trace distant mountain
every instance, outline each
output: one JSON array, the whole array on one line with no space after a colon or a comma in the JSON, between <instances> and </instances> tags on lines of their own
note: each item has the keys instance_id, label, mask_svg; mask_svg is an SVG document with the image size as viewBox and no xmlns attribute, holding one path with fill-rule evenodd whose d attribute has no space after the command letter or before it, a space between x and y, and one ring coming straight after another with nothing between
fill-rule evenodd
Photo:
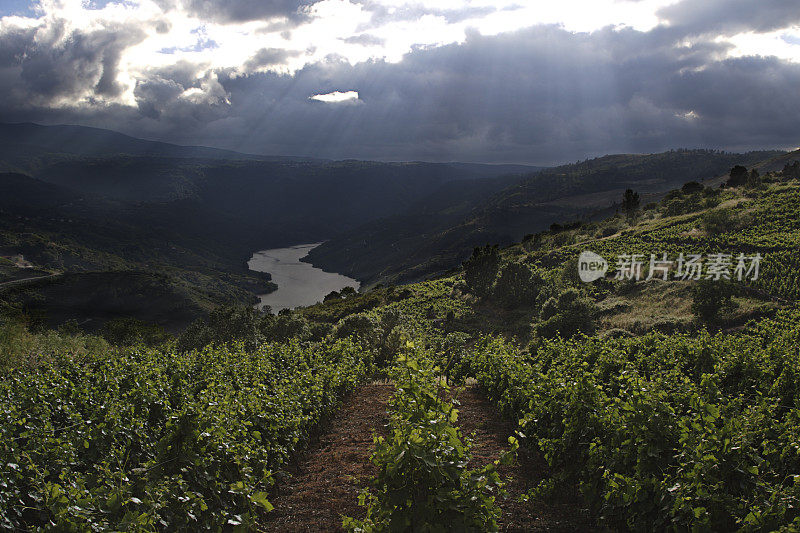
<instances>
[{"instance_id":1,"label":"distant mountain","mask_svg":"<svg viewBox=\"0 0 800 533\"><path fill-rule=\"evenodd\" d=\"M350 160L332 161L260 157L207 148L187 147L145 141L98 129L69 126L5 125L0 125L0 247L20 254L41 269L70 273L137 272L162 277L177 290L190 295L197 310L232 301L246 304L254 293L266 293L268 276L248 271L246 262L256 250L326 240L376 220L396 216L418 205L430 211L453 213L516 182L537 167L446 163L388 163ZM61 277L41 289L41 300L31 299L37 310L52 311L51 320L69 315L63 307L52 307L49 295L84 287L64 280L79 278ZM94 278L111 285L126 276L111 275ZM85 309L76 305L76 318L90 319ZM150 317L152 312L144 307L131 316Z\"/></svg>"},{"instance_id":2,"label":"distant mountain","mask_svg":"<svg viewBox=\"0 0 800 533\"><path fill-rule=\"evenodd\" d=\"M136 156L212 159L249 159L283 161L306 161L311 159L292 157L271 157L240 153L233 151L197 146L182 146L168 143L138 139L116 132L104 129L72 125L58 125L48 126L29 123L0 123L0 159L36 156L47 154L65 154L94 157L126 154Z\"/></svg>"},{"instance_id":3,"label":"distant mountain","mask_svg":"<svg viewBox=\"0 0 800 533\"><path fill-rule=\"evenodd\" d=\"M689 181L699 181L724 174L735 164L751 165L782 156L784 152L758 152L735 154L704 150L676 150L660 154L638 155L612 155L529 174L497 192L486 191L470 197L465 192L446 188L434 193L435 201L420 202L404 213L364 225L327 242L310 253L309 261L318 266L354 277L367 283L412 281L445 271L460 264L474 247L489 243L508 244L519 240L526 234L542 231L554 223L607 214L619 200L625 189L631 188L652 199Z\"/></svg>"}]
</instances>

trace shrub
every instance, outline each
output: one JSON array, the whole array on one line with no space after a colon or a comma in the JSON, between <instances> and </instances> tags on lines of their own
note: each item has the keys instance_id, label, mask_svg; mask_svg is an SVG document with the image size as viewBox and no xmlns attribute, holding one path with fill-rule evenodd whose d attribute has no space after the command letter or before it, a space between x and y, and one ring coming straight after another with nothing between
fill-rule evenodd
<instances>
[{"instance_id":1,"label":"shrub","mask_svg":"<svg viewBox=\"0 0 800 533\"><path fill-rule=\"evenodd\" d=\"M702 223L705 230L709 235L717 235L735 229L735 217L730 209L720 208L705 213L702 218Z\"/></svg>"},{"instance_id":2,"label":"shrub","mask_svg":"<svg viewBox=\"0 0 800 533\"><path fill-rule=\"evenodd\" d=\"M242 342L249 349L255 348L263 339L260 332L260 324L263 316L260 312L249 306L222 306L212 311L206 320L199 319L191 324L180 337L178 341L178 348L183 351L202 348L210 344L221 346Z\"/></svg>"},{"instance_id":3,"label":"shrub","mask_svg":"<svg viewBox=\"0 0 800 533\"><path fill-rule=\"evenodd\" d=\"M594 318L598 311L596 304L591 300L582 296L577 289L569 289L562 292L557 299L551 298L546 301L540 314L540 322L535 325L535 331L540 337L551 338L559 335L565 338L569 338L582 333L591 335L595 329Z\"/></svg>"},{"instance_id":4,"label":"shrub","mask_svg":"<svg viewBox=\"0 0 800 533\"><path fill-rule=\"evenodd\" d=\"M732 284L723 281L701 280L695 285L691 310L698 320L707 325L716 325L722 313L726 312L732 309L734 305L732 299L734 292Z\"/></svg>"},{"instance_id":5,"label":"shrub","mask_svg":"<svg viewBox=\"0 0 800 533\"><path fill-rule=\"evenodd\" d=\"M489 295L500 267L500 258L497 246L492 246L488 245L482 248L475 248L472 255L464 264L464 277L469 290L478 296L485 297Z\"/></svg>"},{"instance_id":6,"label":"shrub","mask_svg":"<svg viewBox=\"0 0 800 533\"><path fill-rule=\"evenodd\" d=\"M514 308L522 306L532 306L535 302L543 282L541 274L522 262L507 262L500 270L494 289L495 296L505 308Z\"/></svg>"},{"instance_id":7,"label":"shrub","mask_svg":"<svg viewBox=\"0 0 800 533\"><path fill-rule=\"evenodd\" d=\"M113 319L106 323L101 330L100 334L104 338L111 344L119 346L142 344L149 346L155 346L167 341L170 337L160 326L142 321L131 317Z\"/></svg>"}]
</instances>

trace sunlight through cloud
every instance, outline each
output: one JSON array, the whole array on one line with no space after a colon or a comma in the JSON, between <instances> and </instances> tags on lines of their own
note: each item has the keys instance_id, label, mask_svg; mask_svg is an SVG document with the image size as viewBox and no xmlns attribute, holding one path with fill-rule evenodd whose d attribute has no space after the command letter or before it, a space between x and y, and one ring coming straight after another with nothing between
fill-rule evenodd
<instances>
[{"instance_id":1,"label":"sunlight through cloud","mask_svg":"<svg viewBox=\"0 0 800 533\"><path fill-rule=\"evenodd\" d=\"M353 103L359 101L359 93L356 91L347 91L345 92L335 91L327 94L318 94L310 97L310 99L326 103Z\"/></svg>"}]
</instances>

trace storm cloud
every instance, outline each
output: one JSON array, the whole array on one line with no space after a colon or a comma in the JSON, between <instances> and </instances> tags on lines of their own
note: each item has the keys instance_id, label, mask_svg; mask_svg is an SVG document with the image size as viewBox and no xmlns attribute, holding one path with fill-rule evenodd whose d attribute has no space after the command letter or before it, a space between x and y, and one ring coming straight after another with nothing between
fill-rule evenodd
<instances>
[{"instance_id":1,"label":"storm cloud","mask_svg":"<svg viewBox=\"0 0 800 533\"><path fill-rule=\"evenodd\" d=\"M127 94L118 74L125 49L143 41L147 26L123 25L82 31L52 22L37 28L0 27L0 88L9 96L0 103L0 120L85 124L115 129L134 135L187 144L204 144L254 153L393 160L458 160L552 164L617 152L651 152L680 147L701 147L737 150L799 146L800 63L784 57L735 53L733 44L720 36L749 32L774 32L800 22L788 1L768 0L750 12L741 0L676 3L657 12L663 22L648 29L612 25L589 32L571 31L561 25L541 24L488 36L472 28L460 42L412 47L398 62L379 57L354 62L334 52L288 71L285 66L316 51L265 45L241 55L238 64L221 66L208 61L183 59L138 69ZM378 47L391 37L381 33L381 16L414 20L414 4L397 11L375 4L352 36L334 38L356 48ZM273 2L269 12L241 8L261 20L303 12L303 2ZM312 100L311 96L357 90L357 105L335 105ZM207 9L227 10L226 20L234 20L234 3L207 3L188 6L201 15ZM486 10L473 9L467 16L481 17ZM65 104L71 97L80 104Z\"/></svg>"}]
</instances>

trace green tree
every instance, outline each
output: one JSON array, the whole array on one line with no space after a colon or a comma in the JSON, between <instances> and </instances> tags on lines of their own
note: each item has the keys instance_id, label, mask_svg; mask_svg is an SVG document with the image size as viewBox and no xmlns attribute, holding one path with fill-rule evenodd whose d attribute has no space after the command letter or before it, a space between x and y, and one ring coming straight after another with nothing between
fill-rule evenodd
<instances>
[{"instance_id":1,"label":"green tree","mask_svg":"<svg viewBox=\"0 0 800 533\"><path fill-rule=\"evenodd\" d=\"M305 318L298 314L283 309L277 316L262 321L262 333L266 341L281 342L285 342L291 339L295 338L302 341L308 340L311 335L311 331L309 323Z\"/></svg>"},{"instance_id":2,"label":"green tree","mask_svg":"<svg viewBox=\"0 0 800 533\"><path fill-rule=\"evenodd\" d=\"M622 209L629 220L635 219L640 206L640 198L639 194L631 189L627 189L623 195L622 204Z\"/></svg>"},{"instance_id":3,"label":"green tree","mask_svg":"<svg viewBox=\"0 0 800 533\"><path fill-rule=\"evenodd\" d=\"M378 325L372 317L364 313L360 313L350 315L343 319L336 328L335 335L338 338L354 337L359 342L366 348L374 347L377 343L378 337Z\"/></svg>"},{"instance_id":4,"label":"green tree","mask_svg":"<svg viewBox=\"0 0 800 533\"><path fill-rule=\"evenodd\" d=\"M540 337L551 338L559 335L564 338L570 338L582 333L591 334L595 332L595 325L594 318L597 312L597 306L593 300L583 297L577 289L572 288L564 291L557 298L549 298L545 303L540 314L540 321L535 326L535 331Z\"/></svg>"},{"instance_id":5,"label":"green tree","mask_svg":"<svg viewBox=\"0 0 800 533\"><path fill-rule=\"evenodd\" d=\"M746 167L740 165L736 165L731 169L729 174L729 178L726 183L726 187L738 187L746 184L749 175Z\"/></svg>"},{"instance_id":6,"label":"green tree","mask_svg":"<svg viewBox=\"0 0 800 533\"><path fill-rule=\"evenodd\" d=\"M707 280L701 280L694 286L693 299L691 309L696 318L702 323L709 326L713 326L717 325L722 315L734 308L734 303L732 299L734 292L732 284L728 282Z\"/></svg>"},{"instance_id":7,"label":"green tree","mask_svg":"<svg viewBox=\"0 0 800 533\"><path fill-rule=\"evenodd\" d=\"M501 261L497 245L486 245L485 247L479 248L475 248L472 255L464 264L464 275L467 286L471 292L481 297L485 297L489 295L497 276Z\"/></svg>"},{"instance_id":8,"label":"green tree","mask_svg":"<svg viewBox=\"0 0 800 533\"><path fill-rule=\"evenodd\" d=\"M760 174L757 169L753 168L750 172L747 179L746 186L749 188L757 188L762 184L762 180Z\"/></svg>"},{"instance_id":9,"label":"green tree","mask_svg":"<svg viewBox=\"0 0 800 533\"><path fill-rule=\"evenodd\" d=\"M787 163L784 167L782 171L783 177L787 179L800 179L800 161L795 161L792 163Z\"/></svg>"},{"instance_id":10,"label":"green tree","mask_svg":"<svg viewBox=\"0 0 800 533\"><path fill-rule=\"evenodd\" d=\"M100 331L100 335L105 338L108 343L119 346L126 345L133 345L141 343L150 346L154 346L164 342L171 337L160 326L133 318L127 317L112 320L106 323Z\"/></svg>"},{"instance_id":11,"label":"green tree","mask_svg":"<svg viewBox=\"0 0 800 533\"><path fill-rule=\"evenodd\" d=\"M703 192L705 186L696 181L686 182L681 188L681 191L685 194L691 194L699 192Z\"/></svg>"},{"instance_id":12,"label":"green tree","mask_svg":"<svg viewBox=\"0 0 800 533\"><path fill-rule=\"evenodd\" d=\"M223 306L217 308L210 313L207 319L200 319L191 324L178 339L178 348L186 351L194 349L199 349L210 344L222 346L238 342L242 342L249 349L253 349L264 340L261 333L263 316L260 311L248 306Z\"/></svg>"},{"instance_id":13,"label":"green tree","mask_svg":"<svg viewBox=\"0 0 800 533\"><path fill-rule=\"evenodd\" d=\"M717 209L711 210L704 214L702 218L702 223L706 232L710 235L717 235L734 229L735 222L733 214L731 210L726 208L719 208Z\"/></svg>"},{"instance_id":14,"label":"green tree","mask_svg":"<svg viewBox=\"0 0 800 533\"><path fill-rule=\"evenodd\" d=\"M541 274L524 263L516 262L508 262L503 265L500 271L495 284L494 294L505 308L514 308L522 306L533 306L543 283Z\"/></svg>"}]
</instances>

